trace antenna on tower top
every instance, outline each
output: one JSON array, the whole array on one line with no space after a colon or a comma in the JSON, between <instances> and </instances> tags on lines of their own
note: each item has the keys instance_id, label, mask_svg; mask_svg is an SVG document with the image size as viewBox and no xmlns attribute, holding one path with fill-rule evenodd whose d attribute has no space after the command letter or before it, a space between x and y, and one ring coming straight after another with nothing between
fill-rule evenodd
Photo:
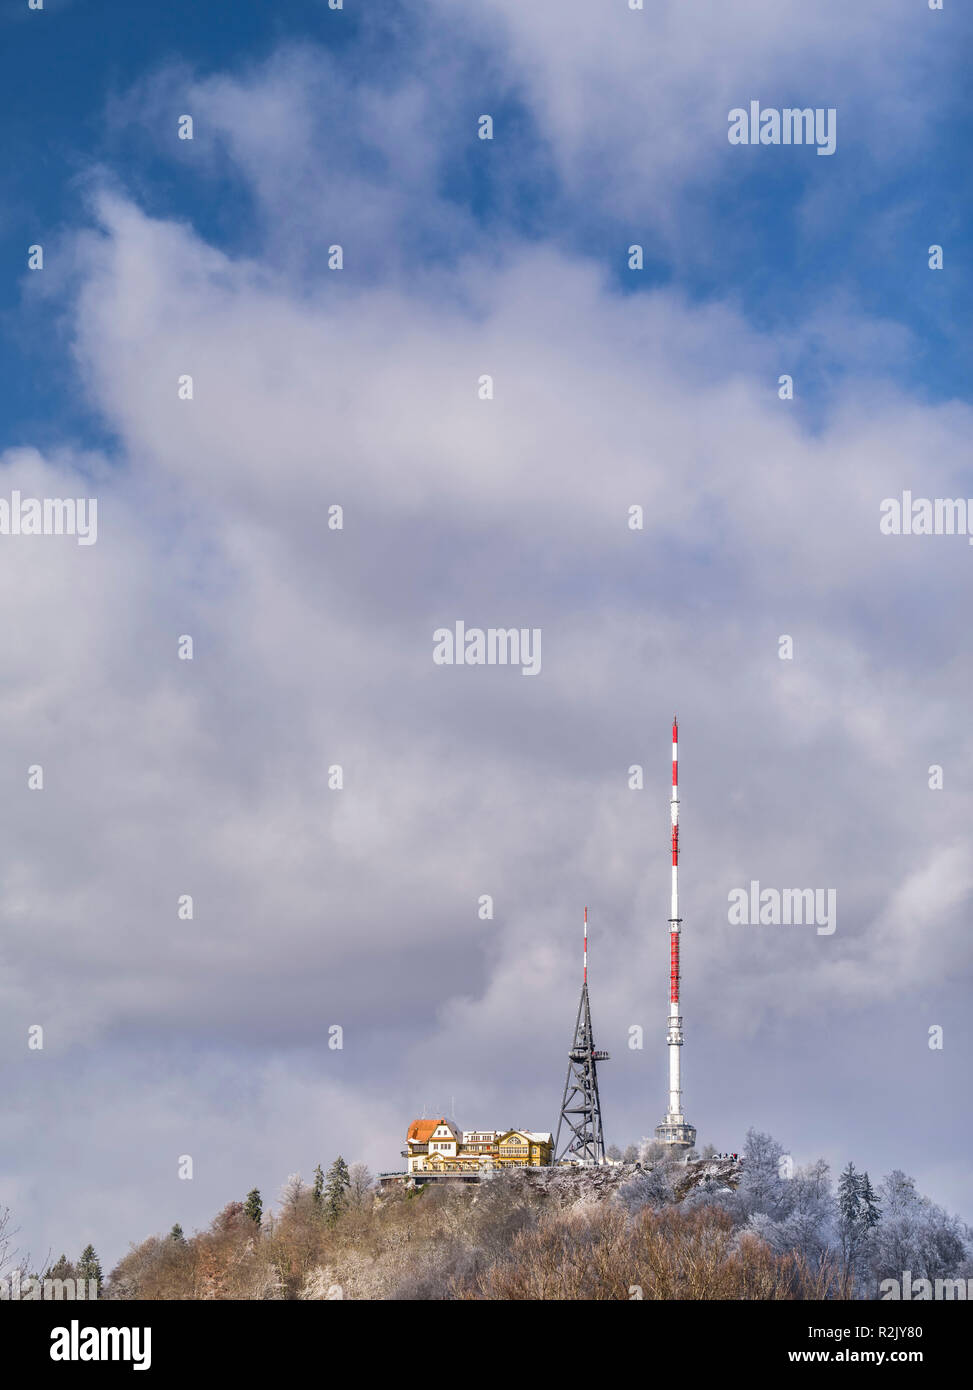
<instances>
[{"instance_id":1,"label":"antenna on tower top","mask_svg":"<svg viewBox=\"0 0 973 1390\"><path fill-rule=\"evenodd\" d=\"M561 1160L587 1165L604 1164L606 1159L597 1075L597 1062L610 1059L608 1052L596 1049L594 1044L587 981L587 907L584 911L584 972L582 990L569 1058L569 1065L555 1141L555 1163ZM564 1148L559 1148L562 1126L566 1134Z\"/></svg>"}]
</instances>

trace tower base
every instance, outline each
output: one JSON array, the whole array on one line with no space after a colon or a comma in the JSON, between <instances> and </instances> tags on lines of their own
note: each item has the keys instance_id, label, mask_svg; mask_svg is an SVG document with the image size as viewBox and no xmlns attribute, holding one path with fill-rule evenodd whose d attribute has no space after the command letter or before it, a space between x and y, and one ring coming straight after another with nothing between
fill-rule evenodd
<instances>
[{"instance_id":1,"label":"tower base","mask_svg":"<svg viewBox=\"0 0 973 1390\"><path fill-rule=\"evenodd\" d=\"M689 1149L695 1147L697 1133L695 1127L685 1121L684 1116L671 1114L665 1116L662 1122L655 1127L654 1134L656 1141L674 1148Z\"/></svg>"}]
</instances>

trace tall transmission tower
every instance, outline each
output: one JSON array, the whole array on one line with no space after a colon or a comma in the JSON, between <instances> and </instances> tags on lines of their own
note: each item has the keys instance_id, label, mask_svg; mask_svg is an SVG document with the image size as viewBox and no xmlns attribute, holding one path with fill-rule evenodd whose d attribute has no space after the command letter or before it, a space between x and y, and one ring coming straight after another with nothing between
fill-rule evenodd
<instances>
[{"instance_id":1,"label":"tall transmission tower","mask_svg":"<svg viewBox=\"0 0 973 1390\"><path fill-rule=\"evenodd\" d=\"M680 943L682 920L679 915L678 880L679 845L678 727L675 715L672 727L672 760L671 833L671 901L669 923L670 990L667 1021L668 1069L668 1108L662 1121L655 1129L655 1140L673 1148L688 1149L695 1145L696 1129L686 1120L682 1106L680 1050L683 1045L683 1023L680 1000Z\"/></svg>"},{"instance_id":2,"label":"tall transmission tower","mask_svg":"<svg viewBox=\"0 0 973 1390\"><path fill-rule=\"evenodd\" d=\"M587 979L587 909L585 907L583 983L571 1049L569 1053L569 1064L555 1142L555 1163L565 1159L587 1165L604 1164L606 1159L597 1075L597 1062L609 1060L609 1052L594 1047ZM566 1134L563 1149L560 1139L562 1128Z\"/></svg>"}]
</instances>

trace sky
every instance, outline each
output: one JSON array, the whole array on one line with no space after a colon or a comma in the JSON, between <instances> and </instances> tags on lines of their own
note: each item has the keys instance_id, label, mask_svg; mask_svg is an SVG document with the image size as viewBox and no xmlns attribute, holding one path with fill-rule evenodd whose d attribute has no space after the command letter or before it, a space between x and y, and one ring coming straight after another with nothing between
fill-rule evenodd
<instances>
[{"instance_id":1,"label":"sky","mask_svg":"<svg viewBox=\"0 0 973 1390\"><path fill-rule=\"evenodd\" d=\"M0 817L0 1194L35 1262L94 1243L106 1268L148 1234L199 1227L256 1185L270 1204L289 1175L342 1156L394 1171L412 1118L452 1113L461 1126L555 1128L580 987L582 909L590 910L589 980L607 1141L623 1146L651 1133L665 1111L670 724L679 713L684 1107L702 1142L738 1151L750 1126L773 1133L797 1161L909 1171L934 1199L973 1222L969 1092L973 775L967 623L973 555L964 536L882 534L883 499L972 497L969 15L956 0L933 12L923 0L697 0L428 3L100 3L16 0L2 9L8 144L0 225L0 498L96 498L98 537L0 534ZM456 624L540 631L541 670L436 663L434 633ZM730 893L750 885L835 890L836 930L730 921ZM729 143L729 113L749 106L835 110L836 148Z\"/></svg>"}]
</instances>

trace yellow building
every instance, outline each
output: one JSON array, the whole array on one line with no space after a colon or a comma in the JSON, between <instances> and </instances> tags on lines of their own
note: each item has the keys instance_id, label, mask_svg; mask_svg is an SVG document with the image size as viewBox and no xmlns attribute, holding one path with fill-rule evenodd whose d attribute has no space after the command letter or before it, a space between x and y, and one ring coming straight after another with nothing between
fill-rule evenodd
<instances>
[{"instance_id":1,"label":"yellow building","mask_svg":"<svg viewBox=\"0 0 973 1390\"><path fill-rule=\"evenodd\" d=\"M508 1130L499 1139L497 1145L497 1160L499 1164L527 1166L548 1166L552 1163L553 1137L550 1132L538 1132L522 1130Z\"/></svg>"},{"instance_id":2,"label":"yellow building","mask_svg":"<svg viewBox=\"0 0 973 1390\"><path fill-rule=\"evenodd\" d=\"M407 1171L411 1173L432 1170L441 1171L446 1161L455 1159L462 1142L460 1132L444 1117L432 1120L420 1119L412 1122L407 1133L407 1148L403 1155L407 1157Z\"/></svg>"},{"instance_id":3,"label":"yellow building","mask_svg":"<svg viewBox=\"0 0 973 1390\"><path fill-rule=\"evenodd\" d=\"M433 1120L418 1119L412 1122L407 1133L407 1148L403 1151L409 1174L425 1173L439 1175L487 1173L503 1166L548 1166L552 1163L553 1143L551 1132L479 1130L461 1132L449 1121L441 1117Z\"/></svg>"}]
</instances>

